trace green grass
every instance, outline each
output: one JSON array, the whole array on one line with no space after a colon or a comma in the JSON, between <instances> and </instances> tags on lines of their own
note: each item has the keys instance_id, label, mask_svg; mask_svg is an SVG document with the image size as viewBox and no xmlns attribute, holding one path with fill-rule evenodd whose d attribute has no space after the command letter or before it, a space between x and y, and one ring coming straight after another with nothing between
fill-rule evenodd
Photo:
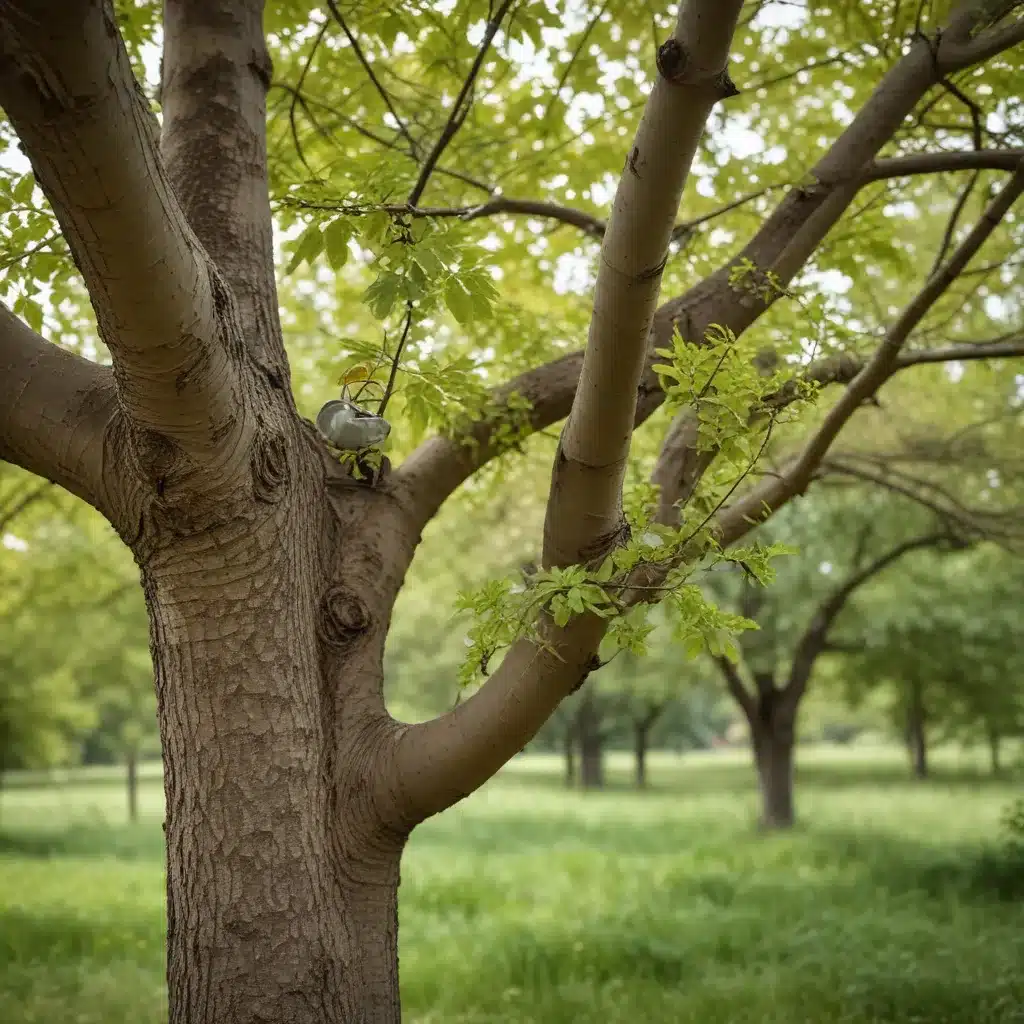
<instances>
[{"instance_id":1,"label":"green grass","mask_svg":"<svg viewBox=\"0 0 1024 1024\"><path fill-rule=\"evenodd\" d=\"M628 759L613 758L610 792L584 796L560 789L556 758L520 757L484 791L416 831L403 866L401 967L406 1019L419 1024L505 1022L678 1022L682 1024L1019 1024L1024 1021L1024 866L999 853L999 812L1019 791L1019 782L992 783L973 773L971 763L939 758L940 777L924 786L910 782L895 752L806 750L802 752L798 799L803 825L793 836L764 838L751 828L756 803L746 759L732 754L652 758L652 792L636 795L627 788ZM49 787L39 779L13 779L3 794L0 840L0 1021L24 1024L148 1024L163 1021L162 791L151 769L142 786L140 824L125 824L123 792L116 772L77 772Z\"/></svg>"}]
</instances>

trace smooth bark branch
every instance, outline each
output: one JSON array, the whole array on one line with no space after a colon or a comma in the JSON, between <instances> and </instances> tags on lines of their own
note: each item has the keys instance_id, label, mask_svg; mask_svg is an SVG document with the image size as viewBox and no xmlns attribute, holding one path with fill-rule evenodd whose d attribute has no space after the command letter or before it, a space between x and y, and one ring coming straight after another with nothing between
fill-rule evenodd
<instances>
[{"instance_id":1,"label":"smooth bark branch","mask_svg":"<svg viewBox=\"0 0 1024 1024\"><path fill-rule=\"evenodd\" d=\"M193 456L208 458L217 438L231 433L237 420L236 402L230 393L228 356L217 336L214 297L207 262L174 197L158 155L154 119L134 77L110 4L71 0L28 3L24 0L0 6L0 101L28 155L38 182L52 205L90 295L102 337L113 355L121 403L139 426L168 435Z\"/></svg>"},{"instance_id":2,"label":"smooth bark branch","mask_svg":"<svg viewBox=\"0 0 1024 1024\"><path fill-rule=\"evenodd\" d=\"M0 458L54 482L104 511L104 434L118 408L111 369L86 361L44 340L0 303Z\"/></svg>"},{"instance_id":3,"label":"smooth bark branch","mask_svg":"<svg viewBox=\"0 0 1024 1024\"><path fill-rule=\"evenodd\" d=\"M805 692L817 659L828 649L828 635L838 616L856 591L910 552L944 545L963 546L956 536L946 531L937 531L901 542L853 573L821 603L797 643L786 683L782 690L783 698L794 711Z\"/></svg>"},{"instance_id":4,"label":"smooth bark branch","mask_svg":"<svg viewBox=\"0 0 1024 1024\"><path fill-rule=\"evenodd\" d=\"M707 118L716 102L736 91L726 73L729 46L742 3L728 0L713 13L708 0L692 0L682 5L674 36L659 49L659 72L620 180L601 250L590 329L578 386L556 455L544 532L544 565L563 565L594 557L614 540L621 526L621 487L636 415L637 396L671 234L687 175Z\"/></svg>"},{"instance_id":5,"label":"smooth bark branch","mask_svg":"<svg viewBox=\"0 0 1024 1024\"><path fill-rule=\"evenodd\" d=\"M283 371L286 365L279 322L267 172L266 99L272 70L262 28L263 0L165 0L161 103L163 111L161 150L170 182L194 232L230 285L236 299L246 339L259 356Z\"/></svg>"},{"instance_id":6,"label":"smooth bark branch","mask_svg":"<svg viewBox=\"0 0 1024 1024\"><path fill-rule=\"evenodd\" d=\"M1022 163L942 269L932 276L903 312L875 353L853 380L798 456L781 475L766 480L743 498L719 513L716 523L723 546L733 543L761 520L804 491L840 431L856 410L888 379L898 370L902 346L934 305L955 280L989 237L1024 189L1024 163Z\"/></svg>"},{"instance_id":7,"label":"smooth bark branch","mask_svg":"<svg viewBox=\"0 0 1024 1024\"><path fill-rule=\"evenodd\" d=\"M544 565L570 564L613 544L620 527L621 486L664 261L688 170L712 106L733 89L726 74L729 46L742 3L738 0L687 0L681 6L674 36L659 50L659 73L621 176L602 250L591 327L576 394L556 455L545 526ZM602 619L582 615L562 630L542 622L543 648L528 640L518 641L481 689L447 715L403 731L394 760L398 779L415 818L436 812L479 787L527 741L584 675L605 628Z\"/></svg>"},{"instance_id":8,"label":"smooth bark branch","mask_svg":"<svg viewBox=\"0 0 1024 1024\"><path fill-rule=\"evenodd\" d=\"M1020 152L970 153L937 153L880 159L876 156L929 89L952 71L975 63L978 58L961 48L950 54L943 51L948 41L944 32L938 51L944 53L940 67L932 41L918 38L904 57L887 73L858 114L808 176L811 185L793 188L737 257L679 297L663 304L655 316L648 347L647 370L635 420L637 425L658 407L663 399L656 376L650 370L654 349L668 346L676 323L687 339L699 340L712 322L727 326L739 336L771 306L777 296L764 300L752 292L738 293L729 276L739 260L750 260L760 271L772 271L784 286L793 279L848 208L860 187L870 181L913 174L992 167L1006 170L1019 164ZM417 449L403 467L414 517L424 526L450 492L496 453L483 443L472 460L454 443L434 439ZM985 0L970 0L960 5L950 24L959 33L968 32L994 14ZM552 386L576 387L564 374L564 357L552 365ZM552 395L547 407L555 413L571 401L571 394L559 401ZM530 422L539 430L557 421L537 416ZM530 383L538 387L543 367L530 373ZM1013 7L1010 0L1000 0L997 12ZM506 390L516 390L516 380Z\"/></svg>"}]
</instances>

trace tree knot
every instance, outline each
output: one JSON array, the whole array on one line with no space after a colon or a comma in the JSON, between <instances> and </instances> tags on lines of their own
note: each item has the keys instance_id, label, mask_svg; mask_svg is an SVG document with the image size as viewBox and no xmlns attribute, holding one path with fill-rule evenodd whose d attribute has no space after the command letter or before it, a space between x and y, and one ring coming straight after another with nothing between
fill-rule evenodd
<instances>
[{"instance_id":1,"label":"tree knot","mask_svg":"<svg viewBox=\"0 0 1024 1024\"><path fill-rule=\"evenodd\" d=\"M689 61L688 54L680 42L673 37L665 41L657 50L656 63L659 73L671 84L685 84L685 74Z\"/></svg>"},{"instance_id":2,"label":"tree knot","mask_svg":"<svg viewBox=\"0 0 1024 1024\"><path fill-rule=\"evenodd\" d=\"M257 500L266 503L273 503L279 500L290 477L290 468L285 438L279 433L261 433L255 441L250 459L250 466L253 482L253 493Z\"/></svg>"},{"instance_id":3,"label":"tree knot","mask_svg":"<svg viewBox=\"0 0 1024 1024\"><path fill-rule=\"evenodd\" d=\"M323 643L334 648L344 648L349 646L370 627L371 618L368 610L360 598L347 588L339 584L335 584L328 589L322 598L318 626L318 635Z\"/></svg>"}]
</instances>

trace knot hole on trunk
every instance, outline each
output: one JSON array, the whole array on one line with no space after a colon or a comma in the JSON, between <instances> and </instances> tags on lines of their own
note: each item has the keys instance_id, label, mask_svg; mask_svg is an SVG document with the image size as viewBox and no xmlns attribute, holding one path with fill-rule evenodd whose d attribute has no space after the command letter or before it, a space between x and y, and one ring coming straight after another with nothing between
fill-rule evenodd
<instances>
[{"instance_id":1,"label":"knot hole on trunk","mask_svg":"<svg viewBox=\"0 0 1024 1024\"><path fill-rule=\"evenodd\" d=\"M333 585L327 590L322 599L318 627L319 636L323 643L335 649L348 647L367 631L371 622L369 611L359 597L342 585Z\"/></svg>"},{"instance_id":2,"label":"knot hole on trunk","mask_svg":"<svg viewBox=\"0 0 1024 1024\"><path fill-rule=\"evenodd\" d=\"M274 503L280 498L289 480L289 467L287 445L283 436L278 433L261 433L254 444L250 462L255 498L266 503Z\"/></svg>"}]
</instances>

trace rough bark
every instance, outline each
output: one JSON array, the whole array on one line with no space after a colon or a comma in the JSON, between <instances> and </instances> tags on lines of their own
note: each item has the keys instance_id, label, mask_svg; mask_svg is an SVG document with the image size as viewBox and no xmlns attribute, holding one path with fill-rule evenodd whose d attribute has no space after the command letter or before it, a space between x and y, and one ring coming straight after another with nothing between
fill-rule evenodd
<instances>
[{"instance_id":1,"label":"rough bark","mask_svg":"<svg viewBox=\"0 0 1024 1024\"><path fill-rule=\"evenodd\" d=\"M398 1021L397 888L401 851L412 826L477 788L530 739L555 706L590 670L603 625L591 617L541 629L546 645L520 642L477 694L434 722L407 728L387 717L382 698L382 655L391 609L425 520L409 474L372 486L351 480L297 413L289 392L273 281L264 120L268 69L257 0L167 0L161 129L134 79L110 0L10 0L0 6L0 103L22 143L84 279L114 368L99 368L53 348L5 312L0 327L0 456L66 487L103 511L140 565L151 627L166 799L169 1024L394 1024ZM740 0L688 0L661 55L661 72L624 171L605 237L594 319L553 476L544 558L547 565L590 557L616 540L624 459L633 424L657 403L649 387L648 339L685 313L689 326L705 324L725 283L721 276L651 324L665 252L690 160L712 105L729 91L723 71ZM952 68L941 52L925 70L918 44L886 86L906 93ZM794 267L815 233L756 243L759 265ZM834 198L853 188L844 169L810 197L798 194L785 209L842 211ZM971 38L972 22L949 37L967 63L995 42L992 32ZM899 120L893 109L872 108L881 142Z\"/></svg>"}]
</instances>

